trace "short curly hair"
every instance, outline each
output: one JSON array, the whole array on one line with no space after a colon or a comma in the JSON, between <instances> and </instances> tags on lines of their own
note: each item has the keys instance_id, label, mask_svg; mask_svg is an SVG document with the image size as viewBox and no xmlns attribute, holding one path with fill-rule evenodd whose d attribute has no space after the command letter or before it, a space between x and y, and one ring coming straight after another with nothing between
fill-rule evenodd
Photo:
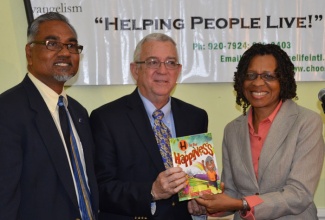
<instances>
[{"instance_id":1,"label":"short curly hair","mask_svg":"<svg viewBox=\"0 0 325 220\"><path fill-rule=\"evenodd\" d=\"M248 67L251 61L255 56L260 55L273 55L276 60L277 66L275 72L280 84L280 98L283 102L288 99L297 98L296 91L296 84L295 77L294 66L286 52L277 45L273 44L262 44L258 43L252 45L242 56L237 66L237 70L234 74L234 88L236 92L236 103L243 108L243 113L245 116L246 111L250 104L244 95L243 86Z\"/></svg>"}]
</instances>

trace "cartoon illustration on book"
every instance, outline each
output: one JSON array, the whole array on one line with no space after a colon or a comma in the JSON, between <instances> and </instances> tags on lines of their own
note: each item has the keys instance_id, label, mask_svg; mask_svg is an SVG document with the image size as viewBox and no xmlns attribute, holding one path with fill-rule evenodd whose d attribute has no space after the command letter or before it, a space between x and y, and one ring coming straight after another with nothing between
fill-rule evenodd
<instances>
[{"instance_id":1,"label":"cartoon illustration on book","mask_svg":"<svg viewBox=\"0 0 325 220\"><path fill-rule=\"evenodd\" d=\"M181 167L187 174L188 178L187 185L183 190L178 193L179 197L179 201L182 201L198 197L200 193L203 194L212 194L221 193L220 186L220 178L218 172L217 164L215 156L215 153L212 141L212 137L211 133L202 133L204 134L199 134L181 137L171 138L170 142L172 153L173 161L173 165Z\"/></svg>"}]
</instances>

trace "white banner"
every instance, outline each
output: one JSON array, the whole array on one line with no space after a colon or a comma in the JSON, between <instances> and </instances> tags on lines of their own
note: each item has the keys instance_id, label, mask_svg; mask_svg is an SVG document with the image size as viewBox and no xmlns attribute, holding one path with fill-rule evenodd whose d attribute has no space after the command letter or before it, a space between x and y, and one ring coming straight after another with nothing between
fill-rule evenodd
<instances>
[{"instance_id":1,"label":"white banner","mask_svg":"<svg viewBox=\"0 0 325 220\"><path fill-rule=\"evenodd\" d=\"M147 34L155 32L164 33L172 37L176 41L183 70L178 81L182 83L201 83L232 82L234 73L239 60L244 51L256 42L277 44L286 51L295 65L297 81L323 81L325 77L325 40L324 36L325 30L324 16L325 0L306 1L300 0L162 0L71 0L67 1L47 0L31 0L31 4L34 18L49 11L55 11L63 14L68 17L78 33L79 43L84 46L81 58L79 74L70 84L81 85L134 84L129 68L129 63L133 61L133 52L137 43Z\"/></svg>"}]
</instances>

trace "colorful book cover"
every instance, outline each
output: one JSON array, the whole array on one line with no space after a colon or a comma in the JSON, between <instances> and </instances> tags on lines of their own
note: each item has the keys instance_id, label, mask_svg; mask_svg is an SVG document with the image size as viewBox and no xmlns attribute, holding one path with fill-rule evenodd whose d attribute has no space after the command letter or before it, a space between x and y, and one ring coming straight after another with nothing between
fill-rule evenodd
<instances>
[{"instance_id":1,"label":"colorful book cover","mask_svg":"<svg viewBox=\"0 0 325 220\"><path fill-rule=\"evenodd\" d=\"M216 157L212 140L212 136L211 133L203 133L194 135L172 138L170 138L170 143L172 155L173 162L173 166L175 167L179 166L186 172L188 177L187 186L182 190L178 193L179 197L179 201L187 200L198 197L200 193L205 194L212 194L221 193L220 186L220 178L218 170L217 165Z\"/></svg>"}]
</instances>

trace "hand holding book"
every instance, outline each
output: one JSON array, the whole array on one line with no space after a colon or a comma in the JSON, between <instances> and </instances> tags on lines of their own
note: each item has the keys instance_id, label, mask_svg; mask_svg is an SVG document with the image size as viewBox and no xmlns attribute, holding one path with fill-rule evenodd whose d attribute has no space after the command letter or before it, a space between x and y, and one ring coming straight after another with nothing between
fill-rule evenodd
<instances>
[{"instance_id":1,"label":"hand holding book","mask_svg":"<svg viewBox=\"0 0 325 220\"><path fill-rule=\"evenodd\" d=\"M181 137L171 138L170 143L172 154L174 167L181 167L186 174L187 177L186 186L178 193L179 197L179 201L187 200L199 197L200 194L216 194L221 192L220 185L220 178L218 174L217 164L215 156L215 153L212 141L212 137L211 133L202 133L204 134L199 134Z\"/></svg>"}]
</instances>

